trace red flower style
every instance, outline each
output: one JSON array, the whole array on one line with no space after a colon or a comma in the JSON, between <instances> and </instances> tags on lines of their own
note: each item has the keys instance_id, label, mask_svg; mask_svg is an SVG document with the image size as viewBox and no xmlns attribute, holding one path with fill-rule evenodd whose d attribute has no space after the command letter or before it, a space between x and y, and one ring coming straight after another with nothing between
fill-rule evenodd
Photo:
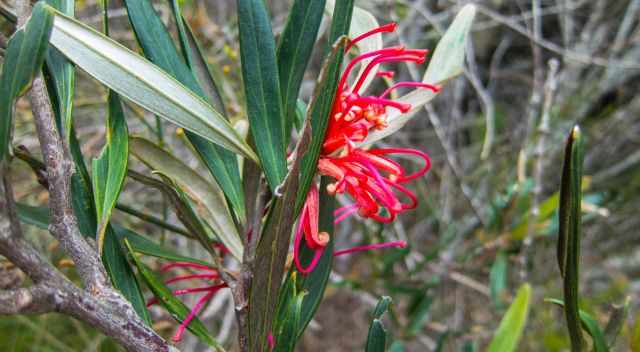
<instances>
[{"instance_id":1,"label":"red flower style","mask_svg":"<svg viewBox=\"0 0 640 352\"><path fill-rule=\"evenodd\" d=\"M178 282L196 280L201 280L209 283L208 285L197 287L192 287L184 289L179 289L172 291L173 295L178 296L190 294L206 293L198 299L196 303L187 316L182 322L172 339L175 343L181 341L184 333L188 325L196 316L208 301L210 301L220 289L227 287L227 285L221 281L218 271L208 266L200 264L188 262L175 262L164 265L161 269L162 272L167 272L179 268L184 268L196 271L196 273L176 276L166 281L165 284L173 284ZM158 299L154 298L147 303L147 308L158 303Z\"/></svg>"},{"instance_id":2,"label":"red flower style","mask_svg":"<svg viewBox=\"0 0 640 352\"><path fill-rule=\"evenodd\" d=\"M386 109L397 109L403 114L412 109L411 105L389 99L391 92L399 88L409 87L439 91L439 87L419 82L400 82L393 85L378 96L367 96L361 92L369 75L381 64L403 62L424 63L427 50L412 49L396 46L359 54L348 63L339 80L337 91L318 165L318 174L331 177L336 181L326 187L329 194L346 194L355 202L335 210L335 224L356 213L362 217L385 223L392 222L401 212L417 207L417 197L404 184L425 174L431 166L428 155L418 150L401 148L383 148L366 150L355 144L366 140L370 130L383 130L388 126ZM318 190L314 184L310 190L299 220L294 242L294 263L302 274L310 273L316 266L329 239L327 232L318 232ZM406 155L422 159L423 166L417 173L407 174L399 163L389 157L393 155ZM357 251L393 247L403 247L407 244L401 240L336 251L334 255L348 254ZM397 26L393 23L376 28L353 39L347 48L347 52L358 42L377 33L394 31ZM314 258L306 268L301 265L299 257L299 248L303 234L306 246L315 251ZM357 65L366 65L351 87L347 81ZM379 77L393 77L393 71L380 70L375 74Z\"/></svg>"}]
</instances>

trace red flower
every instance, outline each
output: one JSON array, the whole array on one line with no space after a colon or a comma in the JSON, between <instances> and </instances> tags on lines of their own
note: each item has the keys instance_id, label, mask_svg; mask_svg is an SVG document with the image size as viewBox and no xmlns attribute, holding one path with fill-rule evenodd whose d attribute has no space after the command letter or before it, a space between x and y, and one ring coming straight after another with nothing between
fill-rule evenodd
<instances>
[{"instance_id":1,"label":"red flower","mask_svg":"<svg viewBox=\"0 0 640 352\"><path fill-rule=\"evenodd\" d=\"M318 173L332 178L336 181L327 186L328 194L347 194L355 202L335 210L335 224L356 213L363 217L386 223L393 221L397 215L408 209L417 207L417 197L402 184L425 174L430 169L430 160L428 155L418 150L400 148L364 149L355 144L364 141L371 130L381 130L387 127L387 109L398 109L402 114L411 110L411 105L389 99L390 93L395 89L407 87L430 89L437 93L439 87L419 82L400 82L390 87L378 96L367 96L361 91L369 75L381 64L399 62L424 63L427 50L409 49L402 47L391 47L360 54L350 61L339 80L337 91L318 165ZM304 274L309 273L316 265L330 236L324 232L318 232L318 190L314 184L310 190L301 214L294 242L294 261L299 271ZM402 154L421 158L425 164L417 173L407 175L403 167L389 156ZM303 234L308 247L315 250L314 258L307 268L302 267L299 258L299 247ZM391 247L403 247L407 244L401 241L359 247L335 252L334 255L346 254L355 251ZM347 52L359 41L377 33L395 31L396 24L392 23L374 29L355 38L347 48ZM362 73L350 87L348 81L356 65L365 63ZM376 76L393 77L393 71L378 71Z\"/></svg>"}]
</instances>

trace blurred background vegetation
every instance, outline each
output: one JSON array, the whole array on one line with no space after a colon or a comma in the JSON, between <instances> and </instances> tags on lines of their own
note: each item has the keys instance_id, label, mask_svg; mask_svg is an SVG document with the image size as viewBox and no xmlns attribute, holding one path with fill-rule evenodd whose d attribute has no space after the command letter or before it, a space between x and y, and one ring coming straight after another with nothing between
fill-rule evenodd
<instances>
[{"instance_id":1,"label":"blurred background vegetation","mask_svg":"<svg viewBox=\"0 0 640 352\"><path fill-rule=\"evenodd\" d=\"M640 0L479 0L465 73L446 86L442 94L403 129L381 143L428 151L434 163L429 174L412 185L421 199L420 207L388 226L353 220L338 225L336 247L394 239L407 240L409 248L337 257L325 299L299 346L300 351L360 351L366 340L371 311L381 295L391 296L394 302L385 322L393 337L391 351L483 351L521 283L530 282L533 289L530 316L518 349L522 351L564 351L569 347L562 310L542 300L562 297L562 283L556 262L557 205L564 139L573 125L579 122L586 137L581 282L581 306L605 327L613 311L629 298L630 308L613 351L632 351L640 336L638 301L640 290L640 215L640 98L634 95L640 82ZM184 13L206 48L212 69L221 79L227 106L237 120L244 114L234 1L184 0ZM73 319L53 314L36 317L0 317L0 351L113 351L119 349L105 337ZM371 0L355 2L375 15L380 23L398 21L400 30L384 37L386 43L432 49L464 1L446 0ZM85 155L97 156L104 141L105 89L80 72L77 82L75 120ZM174 126L167 125L162 136L153 135L154 116L127 104L130 133L159 138L193 166L202 170ZM219 339L229 346L235 345L234 318L231 298L227 293L216 296L201 317ZM128 180L119 202L173 223L177 222L161 197ZM117 221L159 240L185 254L199 256L200 248L153 225L116 210ZM17 201L34 205L44 204L48 195L27 165L16 161L13 173ZM39 151L27 99L19 100L14 142L38 156ZM110 0L112 37L138 51L121 2ZM73 269L49 236L33 227L28 228L33 241L50 255L52 261L72 275ZM77 1L77 17L96 28L101 24L100 5L94 0ZM283 28L291 1L269 0L275 34ZM22 274L0 259L0 288L25 280ZM155 328L168 337L176 327L167 313L153 309ZM304 99L312 92L322 57L313 57L303 88ZM425 67L397 66L396 80L419 80ZM179 346L185 351L205 350L195 339L187 339ZM156 8L171 25L168 1L154 1ZM10 34L10 24L0 21L3 33ZM133 169L144 169L132 158Z\"/></svg>"}]
</instances>

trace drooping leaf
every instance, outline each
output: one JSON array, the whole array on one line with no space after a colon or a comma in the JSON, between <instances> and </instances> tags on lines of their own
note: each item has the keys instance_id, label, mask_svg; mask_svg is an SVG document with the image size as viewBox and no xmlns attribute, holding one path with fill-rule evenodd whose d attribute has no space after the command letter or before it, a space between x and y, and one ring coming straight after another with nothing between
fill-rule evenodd
<instances>
[{"instance_id":1,"label":"drooping leaf","mask_svg":"<svg viewBox=\"0 0 640 352\"><path fill-rule=\"evenodd\" d=\"M215 185L203 178L193 170L163 149L149 141L138 137L130 137L130 150L133 155L151 168L174 180L183 191L200 206L203 208L206 221L223 244L229 249L233 256L240 260L242 256L242 244L235 225L221 191Z\"/></svg>"},{"instance_id":2,"label":"drooping leaf","mask_svg":"<svg viewBox=\"0 0 640 352\"><path fill-rule=\"evenodd\" d=\"M591 315L587 313L582 310L579 310L579 316L581 328L585 330L592 339L594 352L608 352L609 350L605 336L603 332L600 328L598 323ZM561 300L555 299L545 299L545 301L555 304L561 307L565 307L565 303Z\"/></svg>"},{"instance_id":3,"label":"drooping leaf","mask_svg":"<svg viewBox=\"0 0 640 352\"><path fill-rule=\"evenodd\" d=\"M97 216L99 220L97 234L99 253L102 253L102 247L107 226L123 185L127 170L129 153L128 140L128 130L123 110L119 97L114 92L110 91L108 97L108 105L106 123L106 143L101 154L98 158L93 160L92 168L93 172L93 185Z\"/></svg>"},{"instance_id":4,"label":"drooping leaf","mask_svg":"<svg viewBox=\"0 0 640 352\"><path fill-rule=\"evenodd\" d=\"M227 120L224 116L224 107L195 39L180 14L178 4L173 4L174 12L180 35L184 56L187 60L187 64L183 61L183 57L179 53L167 29L151 4L150 0L127 0L125 3L131 24L144 54L147 58L198 96L211 104L220 113L219 118ZM231 152L204 139L195 131L186 130L186 135L190 142L221 188L242 223L245 219L245 208L236 156ZM237 137L244 142L244 139L236 133Z\"/></svg>"},{"instance_id":5,"label":"drooping leaf","mask_svg":"<svg viewBox=\"0 0 640 352\"><path fill-rule=\"evenodd\" d=\"M162 282L147 266L140 261L130 243L125 238L124 242L127 247L132 258L140 274L149 288L162 306L169 312L176 321L181 322L189 315L190 309L172 294L172 293ZM197 317L193 317L186 329L190 331L202 341L218 350L221 348L217 341L210 335L206 327Z\"/></svg>"},{"instance_id":6,"label":"drooping leaf","mask_svg":"<svg viewBox=\"0 0 640 352\"><path fill-rule=\"evenodd\" d=\"M559 269L563 278L564 290L565 314L572 347L572 351L582 351L583 339L580 327L578 299L579 293L580 240L581 234L581 211L583 147L582 135L579 127L575 126L569 136L566 145L560 190L559 211L559 224L557 254Z\"/></svg>"},{"instance_id":7,"label":"drooping leaf","mask_svg":"<svg viewBox=\"0 0 640 352\"><path fill-rule=\"evenodd\" d=\"M519 340L526 324L529 310L529 302L531 291L530 285L525 283L519 288L516 296L511 305L503 317L486 352L510 352L515 351Z\"/></svg>"},{"instance_id":8,"label":"drooping leaf","mask_svg":"<svg viewBox=\"0 0 640 352\"><path fill-rule=\"evenodd\" d=\"M47 52L49 36L50 36L53 22L53 9L39 2L34 8L30 19L24 28L19 28L13 35L9 41L4 56L2 71L0 78L0 165L3 163L9 152L13 119L14 105L16 98L24 93L32 79L39 73Z\"/></svg>"},{"instance_id":9,"label":"drooping leaf","mask_svg":"<svg viewBox=\"0 0 640 352\"><path fill-rule=\"evenodd\" d=\"M280 37L277 49L277 59L282 101L285 118L285 136L289 136L295 121L297 101L305 70L312 53L322 18L319 14L324 10L326 0L317 0L313 1L303 0L295 0L289 14L287 23Z\"/></svg>"},{"instance_id":10,"label":"drooping leaf","mask_svg":"<svg viewBox=\"0 0 640 352\"><path fill-rule=\"evenodd\" d=\"M208 140L234 152L257 161L255 154L251 149L237 134L226 120L206 102L155 65L116 42L81 23L60 13L56 13L50 43L79 67L96 79L121 95L148 110Z\"/></svg>"},{"instance_id":11,"label":"drooping leaf","mask_svg":"<svg viewBox=\"0 0 640 352\"><path fill-rule=\"evenodd\" d=\"M468 4L463 7L456 17L439 42L431 58L426 72L423 78L423 82L436 85L442 85L463 72L466 45L476 10L474 4ZM438 94L426 89L419 89L400 97L397 101L410 104L412 108L409 112L403 114L394 109L389 109L387 120L389 126L382 131L372 131L363 143L365 145L371 144L393 133L401 128L426 104Z\"/></svg>"},{"instance_id":12,"label":"drooping leaf","mask_svg":"<svg viewBox=\"0 0 640 352\"><path fill-rule=\"evenodd\" d=\"M283 113L277 62L276 63L275 42L270 21L264 1L260 0L237 0L237 4L241 62L248 117L250 124L250 128L266 178L272 191L282 183L287 172L286 159L286 146L288 139L285 135L285 117Z\"/></svg>"}]
</instances>

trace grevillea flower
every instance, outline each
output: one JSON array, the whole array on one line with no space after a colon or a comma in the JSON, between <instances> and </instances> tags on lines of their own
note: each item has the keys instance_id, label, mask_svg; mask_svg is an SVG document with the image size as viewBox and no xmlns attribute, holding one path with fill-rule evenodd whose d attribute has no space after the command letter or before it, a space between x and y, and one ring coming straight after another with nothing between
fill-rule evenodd
<instances>
[{"instance_id":1,"label":"grevillea flower","mask_svg":"<svg viewBox=\"0 0 640 352\"><path fill-rule=\"evenodd\" d=\"M395 109L404 114L413 108L409 104L392 100L390 96L393 91L400 88L429 89L437 93L439 87L419 82L400 82L393 85L379 95L365 95L363 91L368 78L383 64L403 62L423 64L428 50L403 48L401 45L368 52L361 53L349 62L340 78L318 164L318 174L332 178L334 182L326 187L330 195L343 194L352 199L353 203L336 209L334 223L338 223L353 214L384 223L392 222L401 212L417 207L417 197L404 184L425 174L430 169L430 160L427 154L418 150L401 148L364 149L356 144L364 141L371 130L382 130L388 127L387 109ZM329 239L328 233L318 231L319 204L317 187L313 185L310 189L296 229L294 244L294 262L300 272L306 275L315 268ZM408 175L400 164L392 159L393 155L404 155L422 159L422 166L419 171ZM348 254L356 251L407 246L403 240L336 251L334 255ZM353 39L346 50L350 51L357 42L378 33L394 31L397 26L393 23L376 28ZM315 251L314 257L306 269L299 261L299 247L304 236L307 247ZM378 70L375 76L393 78L393 71ZM356 67L360 67L361 74L350 85L349 80Z\"/></svg>"},{"instance_id":2,"label":"grevillea flower","mask_svg":"<svg viewBox=\"0 0 640 352\"><path fill-rule=\"evenodd\" d=\"M203 286L192 287L184 289L177 289L172 291L173 295L178 296L193 294L203 294L197 301L187 316L182 322L174 335L172 339L175 343L181 341L183 335L188 325L196 316L208 301L210 301L220 289L227 287L227 285L221 281L220 276L218 271L208 266L200 264L188 262L175 262L164 265L161 269L162 272L167 272L176 269L186 269L192 271L192 273L176 276L164 282L166 285L195 280L204 282ZM158 303L158 300L154 298L147 303L148 307Z\"/></svg>"}]
</instances>

